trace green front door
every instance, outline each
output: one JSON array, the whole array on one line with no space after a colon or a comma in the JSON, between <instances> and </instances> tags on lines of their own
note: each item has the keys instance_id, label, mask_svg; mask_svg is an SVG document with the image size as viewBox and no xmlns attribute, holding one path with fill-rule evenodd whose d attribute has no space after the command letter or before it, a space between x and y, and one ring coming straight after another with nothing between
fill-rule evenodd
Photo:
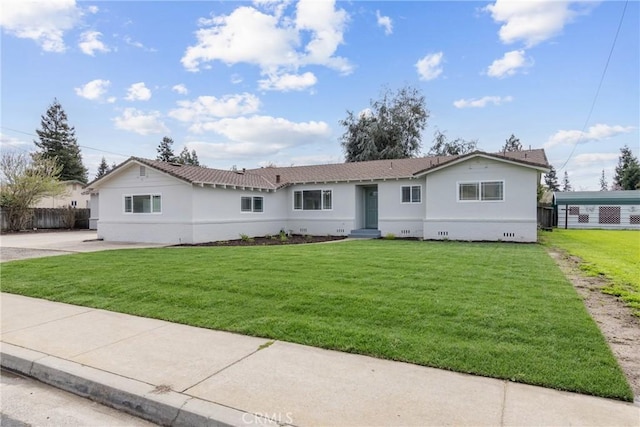
<instances>
[{"instance_id":1,"label":"green front door","mask_svg":"<svg viewBox=\"0 0 640 427\"><path fill-rule=\"evenodd\" d=\"M365 228L370 229L378 229L378 191L377 187L364 187L365 195Z\"/></svg>"}]
</instances>

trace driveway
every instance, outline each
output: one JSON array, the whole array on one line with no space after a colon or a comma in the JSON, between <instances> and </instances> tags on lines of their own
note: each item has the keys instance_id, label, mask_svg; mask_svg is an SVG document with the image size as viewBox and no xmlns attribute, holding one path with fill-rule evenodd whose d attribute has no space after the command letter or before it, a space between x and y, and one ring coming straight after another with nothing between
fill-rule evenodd
<instances>
[{"instance_id":1,"label":"driveway","mask_svg":"<svg viewBox=\"0 0 640 427\"><path fill-rule=\"evenodd\" d=\"M86 252L91 252L116 249L160 247L165 245L127 242L107 242L97 240L97 231L87 230L76 230L72 231L38 232L13 233L0 236L0 262L31 258Z\"/></svg>"}]
</instances>

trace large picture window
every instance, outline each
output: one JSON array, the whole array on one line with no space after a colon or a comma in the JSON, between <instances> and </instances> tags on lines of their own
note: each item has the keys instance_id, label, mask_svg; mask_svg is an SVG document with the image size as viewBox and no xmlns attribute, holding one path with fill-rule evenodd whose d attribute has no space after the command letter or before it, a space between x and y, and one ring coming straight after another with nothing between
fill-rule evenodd
<instances>
[{"instance_id":1,"label":"large picture window","mask_svg":"<svg viewBox=\"0 0 640 427\"><path fill-rule=\"evenodd\" d=\"M332 210L332 190L302 190L300 191L294 191L294 210Z\"/></svg>"},{"instance_id":2,"label":"large picture window","mask_svg":"<svg viewBox=\"0 0 640 427\"><path fill-rule=\"evenodd\" d=\"M161 195L154 194L156 195L124 195L124 213L161 213L162 209Z\"/></svg>"},{"instance_id":3,"label":"large picture window","mask_svg":"<svg viewBox=\"0 0 640 427\"><path fill-rule=\"evenodd\" d=\"M480 181L478 182L471 182L459 183L458 190L458 201L504 201L504 181Z\"/></svg>"},{"instance_id":4,"label":"large picture window","mask_svg":"<svg viewBox=\"0 0 640 427\"><path fill-rule=\"evenodd\" d=\"M255 197L241 197L241 212L254 212L259 213L263 212L263 197L259 196Z\"/></svg>"},{"instance_id":5,"label":"large picture window","mask_svg":"<svg viewBox=\"0 0 640 427\"><path fill-rule=\"evenodd\" d=\"M418 186L401 186L401 199L402 203L421 203L421 186L417 185Z\"/></svg>"}]
</instances>

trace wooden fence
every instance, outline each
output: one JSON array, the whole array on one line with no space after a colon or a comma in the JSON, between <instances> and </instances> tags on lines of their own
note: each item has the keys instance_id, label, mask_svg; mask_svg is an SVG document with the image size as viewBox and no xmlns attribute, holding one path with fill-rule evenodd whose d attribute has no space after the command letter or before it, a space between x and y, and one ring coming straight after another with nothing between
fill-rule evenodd
<instances>
[{"instance_id":1,"label":"wooden fence","mask_svg":"<svg viewBox=\"0 0 640 427\"><path fill-rule=\"evenodd\" d=\"M34 208L32 211L32 218L25 229L69 229L69 208ZM74 223L72 228L79 229L89 229L90 209L72 209L75 214ZM8 222L3 208L0 212L0 224L3 231L8 229Z\"/></svg>"},{"instance_id":2,"label":"wooden fence","mask_svg":"<svg viewBox=\"0 0 640 427\"><path fill-rule=\"evenodd\" d=\"M540 227L544 229L549 229L557 226L557 219L554 207L551 205L545 205L539 204L537 208L537 221Z\"/></svg>"}]
</instances>

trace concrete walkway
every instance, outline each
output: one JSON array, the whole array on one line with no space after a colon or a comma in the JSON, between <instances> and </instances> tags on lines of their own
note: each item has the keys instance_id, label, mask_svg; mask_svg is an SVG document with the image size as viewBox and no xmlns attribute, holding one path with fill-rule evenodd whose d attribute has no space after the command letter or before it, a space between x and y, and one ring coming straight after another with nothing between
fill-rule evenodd
<instances>
[{"instance_id":1,"label":"concrete walkway","mask_svg":"<svg viewBox=\"0 0 640 427\"><path fill-rule=\"evenodd\" d=\"M92 252L117 249L160 247L165 245L155 244L120 242L108 242L97 240L97 232L90 230L74 230L70 231L53 231L32 233L28 232L5 234L0 237L0 262L31 258L60 255L83 252Z\"/></svg>"},{"instance_id":2,"label":"concrete walkway","mask_svg":"<svg viewBox=\"0 0 640 427\"><path fill-rule=\"evenodd\" d=\"M191 327L172 323L3 293L1 297L1 366L165 425L223 425L270 424L350 426L397 425L491 425L520 426L527 425L640 426L640 407L616 401L367 357L319 349L295 344Z\"/></svg>"}]
</instances>

